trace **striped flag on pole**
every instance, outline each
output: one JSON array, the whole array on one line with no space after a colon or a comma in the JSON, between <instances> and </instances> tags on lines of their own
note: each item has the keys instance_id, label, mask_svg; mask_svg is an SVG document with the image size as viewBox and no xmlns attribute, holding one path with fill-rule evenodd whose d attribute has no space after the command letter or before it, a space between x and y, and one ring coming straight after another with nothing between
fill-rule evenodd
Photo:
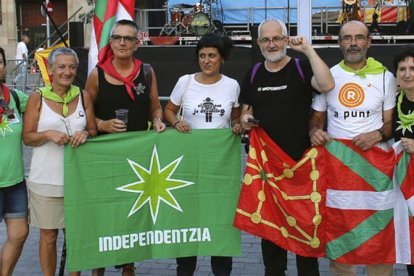
<instances>
[{"instance_id":1,"label":"striped flag on pole","mask_svg":"<svg viewBox=\"0 0 414 276\"><path fill-rule=\"evenodd\" d=\"M97 0L95 8L95 14L92 26L90 47L88 61L88 73L90 73L97 63L106 59L107 57L112 55L109 44L110 32L115 22L122 19L134 20L134 16L135 0Z\"/></svg>"}]
</instances>

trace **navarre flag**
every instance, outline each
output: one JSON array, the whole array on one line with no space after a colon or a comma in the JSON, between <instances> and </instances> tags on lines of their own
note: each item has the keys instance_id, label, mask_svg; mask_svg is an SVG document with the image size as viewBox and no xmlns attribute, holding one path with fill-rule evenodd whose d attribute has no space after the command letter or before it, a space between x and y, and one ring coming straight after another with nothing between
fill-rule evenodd
<instances>
[{"instance_id":1,"label":"navarre flag","mask_svg":"<svg viewBox=\"0 0 414 276\"><path fill-rule=\"evenodd\" d=\"M48 65L48 57L52 50L56 48L66 47L65 43L61 42L61 43L43 50L35 52L35 58L38 64L41 75L45 85L51 85L52 80L52 76L48 74L48 69L47 71ZM66 45L69 45L69 41L66 41Z\"/></svg>"},{"instance_id":2,"label":"navarre flag","mask_svg":"<svg viewBox=\"0 0 414 276\"><path fill-rule=\"evenodd\" d=\"M95 12L91 31L90 46L88 60L88 75L98 62L104 61L107 57L112 55L109 43L110 33L115 22L122 19L126 19L133 20L134 18L135 0L100 0L96 1Z\"/></svg>"},{"instance_id":3,"label":"navarre flag","mask_svg":"<svg viewBox=\"0 0 414 276\"><path fill-rule=\"evenodd\" d=\"M240 231L232 226L240 188L241 173L240 138L232 133L230 129L220 130L193 130L191 134L184 134L171 130L158 134L152 131L105 135L94 138L78 148L65 147L65 215L68 269L74 271L133 262L146 259L191 256L239 256L241 252L241 245Z\"/></svg>"},{"instance_id":4,"label":"navarre flag","mask_svg":"<svg viewBox=\"0 0 414 276\"><path fill-rule=\"evenodd\" d=\"M414 263L413 252L414 246L414 221L412 215L414 211L414 164L409 153L402 152L401 147L387 151L375 147L367 151L362 151L349 140L333 140L323 147L309 148L299 162L292 161L266 134L262 129L255 129L250 132L251 138L251 145L240 197L236 213L235 226L247 232L269 240L288 250L300 255L317 257L323 256L341 263L354 264Z\"/></svg>"},{"instance_id":5,"label":"navarre flag","mask_svg":"<svg viewBox=\"0 0 414 276\"><path fill-rule=\"evenodd\" d=\"M242 230L271 241L286 249L302 256L324 256L325 252L324 243L325 224L324 220L325 208L325 191L324 182L321 178L322 174L320 170L324 165L320 158L323 147L309 149L297 163L293 160L260 128L255 128L250 131L250 148L234 225Z\"/></svg>"}]
</instances>

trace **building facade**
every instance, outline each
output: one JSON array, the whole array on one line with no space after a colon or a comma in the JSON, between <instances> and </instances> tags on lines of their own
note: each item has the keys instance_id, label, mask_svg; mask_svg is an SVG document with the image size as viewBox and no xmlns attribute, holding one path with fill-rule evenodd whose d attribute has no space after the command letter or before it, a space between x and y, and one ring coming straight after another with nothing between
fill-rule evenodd
<instances>
[{"instance_id":1,"label":"building facade","mask_svg":"<svg viewBox=\"0 0 414 276\"><path fill-rule=\"evenodd\" d=\"M8 59L14 59L17 44L20 40L21 34L26 34L30 37L30 42L28 46L30 52L45 44L47 36L47 22L45 14L42 10L40 0L0 0L0 46L4 48ZM79 21L82 16L93 8L93 2L90 0L50 0L53 9L51 16L53 20L49 20L50 34L54 32L55 28L53 22L58 27L62 25L61 32L63 35L68 29L68 24L64 23L71 17L70 21ZM90 24L82 24L85 34L90 33ZM52 35L51 44L59 38L59 34ZM85 41L85 45L89 45L89 41ZM85 35L86 38L90 36Z\"/></svg>"}]
</instances>

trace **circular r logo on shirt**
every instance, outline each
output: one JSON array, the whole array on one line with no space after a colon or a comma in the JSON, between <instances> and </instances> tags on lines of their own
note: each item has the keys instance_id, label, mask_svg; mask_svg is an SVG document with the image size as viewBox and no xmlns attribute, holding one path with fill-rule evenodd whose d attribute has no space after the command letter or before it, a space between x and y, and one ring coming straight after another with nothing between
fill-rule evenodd
<instances>
[{"instance_id":1,"label":"circular r logo on shirt","mask_svg":"<svg viewBox=\"0 0 414 276\"><path fill-rule=\"evenodd\" d=\"M341 104L346 107L352 108L356 107L360 105L364 102L365 96L364 90L363 89L359 84L353 83L345 83L347 84L343 85L338 95L338 99Z\"/></svg>"}]
</instances>

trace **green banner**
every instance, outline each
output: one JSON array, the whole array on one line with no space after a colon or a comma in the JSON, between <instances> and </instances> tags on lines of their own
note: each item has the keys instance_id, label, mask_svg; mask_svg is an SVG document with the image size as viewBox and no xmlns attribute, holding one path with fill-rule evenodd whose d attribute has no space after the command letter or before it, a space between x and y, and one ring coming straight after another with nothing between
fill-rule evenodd
<instances>
[{"instance_id":1,"label":"green banner","mask_svg":"<svg viewBox=\"0 0 414 276\"><path fill-rule=\"evenodd\" d=\"M228 129L221 130L193 130L191 134L184 134L171 130L158 134L152 131L105 135L92 139L75 150L68 146L65 149L65 215L68 267L70 271L75 271L126 263L147 259L189 256L241 256L241 243L240 232L232 226L241 183L241 155L240 137L235 135Z\"/></svg>"}]
</instances>

